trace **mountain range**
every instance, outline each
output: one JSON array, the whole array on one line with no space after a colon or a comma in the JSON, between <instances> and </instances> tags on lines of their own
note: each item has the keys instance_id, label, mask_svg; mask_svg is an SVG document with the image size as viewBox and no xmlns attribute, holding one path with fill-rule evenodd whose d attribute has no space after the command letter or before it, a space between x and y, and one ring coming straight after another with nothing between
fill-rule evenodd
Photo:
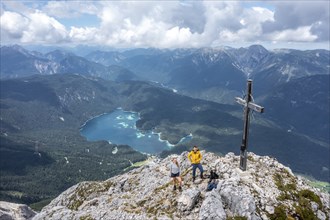
<instances>
[{"instance_id":1,"label":"mountain range","mask_svg":"<svg viewBox=\"0 0 330 220\"><path fill-rule=\"evenodd\" d=\"M199 145L205 150L223 154L230 152L238 153L242 134L242 107L234 103L234 97L243 95L247 78L253 78L253 93L255 102L265 107L265 113L261 115L253 114L250 135L250 150L261 155L269 155L274 157L297 173L306 175L329 182L329 51L323 50L304 51L290 50L281 50L269 51L259 45L236 49L227 47L215 48L163 50L157 49L138 49L123 51L96 51L82 57L63 50L56 50L44 54L36 51L30 51L16 45L1 47L1 97L0 101L1 115L1 150L0 159L1 179L0 196L2 200L21 202L30 204L41 201L48 201L68 187L83 180L103 180L110 176L121 173L133 163L147 158L128 146L120 146L118 155L111 152L117 146L103 142L89 142L80 136L79 129L84 122L98 115L110 112L121 106L124 110L138 112L141 118L136 125L141 130L153 130L173 144L178 142L182 137L192 133L194 137L187 145L178 146L160 155L164 157L173 153L180 153L194 145ZM100 161L109 161L110 165Z\"/></svg>"},{"instance_id":2,"label":"mountain range","mask_svg":"<svg viewBox=\"0 0 330 220\"><path fill-rule=\"evenodd\" d=\"M129 80L140 80L152 82L159 86L172 89L181 94L192 97L227 104L233 104L234 97L244 95L247 77L253 80L253 95L256 101L270 107L265 117L271 120L276 119L287 130L294 130L329 143L329 109L326 105L329 101L329 50L311 50L303 51L284 49L269 51L260 45L253 45L247 48L241 48L237 49L228 47L214 48L162 50L158 49L137 49L122 51L95 51L88 54L84 57L78 56L71 52L58 49L44 54L33 51L29 51L17 45L1 47L1 65L0 72L1 78L12 78L35 74L57 74L74 73L83 75L87 77L101 77L108 80L122 81ZM300 102L299 117L293 117L288 120L288 116L298 109L292 108L291 104L279 105L277 103L294 103L298 100L305 100ZM305 115L310 115L313 110L318 112L320 116L317 120L304 121ZM285 100L272 101L276 95L284 95ZM317 94L317 100L314 100L314 94ZM314 127L308 131L307 127ZM320 119L324 116L324 120Z\"/></svg>"},{"instance_id":3,"label":"mountain range","mask_svg":"<svg viewBox=\"0 0 330 220\"><path fill-rule=\"evenodd\" d=\"M329 74L329 50L310 50L304 51L285 49L280 49L269 51L260 45L253 45L249 47L236 49L228 47L214 48L188 49L135 49L123 51L95 51L88 54L84 57L78 56L71 52L59 49L43 54L39 52L27 50L20 46L1 46L1 78L11 78L35 74L77 73L86 75L90 75L107 78L107 68L116 65L129 70L138 76L132 75L132 78L136 77L150 81L156 81L171 86L181 87L185 89L195 89L201 87L209 88L213 86L222 87L225 85L230 89L234 89L241 91L242 85L238 83L243 76L243 85L247 77L257 82L256 88L259 94L285 82L306 76L325 74ZM189 76L198 77L199 81L194 85L195 81L185 80L186 74ZM220 77L215 83L212 79L212 77ZM23 64L25 68L25 72L20 71ZM235 88L235 83L239 86ZM203 76L204 80L200 80Z\"/></svg>"},{"instance_id":4,"label":"mountain range","mask_svg":"<svg viewBox=\"0 0 330 220\"><path fill-rule=\"evenodd\" d=\"M137 49L120 53L95 51L87 55L86 58L92 61L106 65L113 64L117 64L132 70L139 76L149 80L156 80L162 83L188 90L195 90L199 88L225 87L230 90L236 90L240 92L244 87L247 76L257 82L255 88L259 95L270 90L276 86L291 80L307 76L323 74L329 74L329 51L325 50L313 50L303 51L284 49L269 51L260 45L253 45L247 48L241 48L237 49L228 47L219 48L185 49L168 50L146 49Z\"/></svg>"},{"instance_id":5,"label":"mountain range","mask_svg":"<svg viewBox=\"0 0 330 220\"><path fill-rule=\"evenodd\" d=\"M58 74L74 73L86 76L100 77L111 80L120 80L135 79L136 77L132 72L127 69L116 65L106 66L93 62L69 52L57 50L44 54L32 51L29 51L17 45L12 46L2 46L0 51L1 55L1 78L14 78L27 76L35 74L47 75Z\"/></svg>"}]
</instances>

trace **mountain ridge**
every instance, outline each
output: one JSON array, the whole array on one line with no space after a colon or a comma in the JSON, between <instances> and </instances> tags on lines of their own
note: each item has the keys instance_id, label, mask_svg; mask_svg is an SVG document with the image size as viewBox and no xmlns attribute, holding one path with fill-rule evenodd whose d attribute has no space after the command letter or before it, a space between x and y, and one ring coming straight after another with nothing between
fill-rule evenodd
<instances>
[{"instance_id":1,"label":"mountain ridge","mask_svg":"<svg viewBox=\"0 0 330 220\"><path fill-rule=\"evenodd\" d=\"M75 73L87 76L101 77L105 79L118 81L127 80L141 80L158 82L183 94L196 98L201 98L222 103L230 104L234 97L241 94L247 78L254 80L255 84L256 97L269 93L275 88L298 78L322 74L329 75L330 71L329 61L330 57L330 52L326 50L304 50L282 49L269 51L261 45L252 45L248 47L235 48L227 47L215 48L183 49L163 50L155 48L126 50L122 51L94 51L83 57L67 51L57 49L45 54L29 51L18 45L1 47L1 78L14 78L34 74L56 74Z\"/></svg>"},{"instance_id":2,"label":"mountain ridge","mask_svg":"<svg viewBox=\"0 0 330 220\"><path fill-rule=\"evenodd\" d=\"M57 49L53 51L43 54L32 51L29 51L18 45L12 46L4 46L0 47L1 63L0 78L4 79L11 78L19 78L37 74L43 75L64 74L79 74L88 77L100 77L109 80L121 81L126 80L139 79L133 72L123 67L116 65L105 66L105 65L88 60L84 57L78 56L71 52Z\"/></svg>"},{"instance_id":3,"label":"mountain ridge","mask_svg":"<svg viewBox=\"0 0 330 220\"><path fill-rule=\"evenodd\" d=\"M156 157L150 158L146 164L127 173L113 177L103 182L82 182L68 189L55 199L39 213L35 216L34 220L49 219L116 219L219 219L237 218L257 220L259 219L268 220L287 218L312 219L326 220L330 217L329 194L309 186L304 178L294 176L289 168L282 165L274 158L266 156L259 156L249 152L248 170L244 172L238 168L239 157L230 152L222 157L202 151L203 157L202 163L207 174L212 168L217 170L220 176L217 188L206 193L207 179L203 180L198 179L192 184L190 163L187 158L188 151L178 156L184 181L183 192L173 191L169 176L169 164L172 156L162 159Z\"/></svg>"}]
</instances>

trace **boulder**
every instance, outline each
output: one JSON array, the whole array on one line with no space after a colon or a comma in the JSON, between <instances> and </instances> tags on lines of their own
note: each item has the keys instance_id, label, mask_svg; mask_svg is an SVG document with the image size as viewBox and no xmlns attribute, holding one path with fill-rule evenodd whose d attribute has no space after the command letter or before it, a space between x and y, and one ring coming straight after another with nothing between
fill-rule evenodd
<instances>
[{"instance_id":1,"label":"boulder","mask_svg":"<svg viewBox=\"0 0 330 220\"><path fill-rule=\"evenodd\" d=\"M22 204L18 204L1 201L0 202L0 219L3 220L31 220L37 213L31 209L31 208L26 205Z\"/></svg>"},{"instance_id":2,"label":"boulder","mask_svg":"<svg viewBox=\"0 0 330 220\"><path fill-rule=\"evenodd\" d=\"M221 197L225 204L229 209L231 213L235 216L243 216L248 218L249 219L253 219L254 214L255 216L256 207L253 196L251 194L248 188L243 186L224 185L226 186L222 187L220 193Z\"/></svg>"},{"instance_id":3,"label":"boulder","mask_svg":"<svg viewBox=\"0 0 330 220\"><path fill-rule=\"evenodd\" d=\"M225 220L226 218L226 214L224 210L220 194L216 191L214 190L206 194L206 197L201 206L199 214L199 219L202 220Z\"/></svg>"},{"instance_id":4,"label":"boulder","mask_svg":"<svg viewBox=\"0 0 330 220\"><path fill-rule=\"evenodd\" d=\"M194 207L200 197L200 191L196 189L188 189L184 191L183 191L181 196L179 197L177 203L178 201L178 209L183 212L186 211L191 211Z\"/></svg>"}]
</instances>

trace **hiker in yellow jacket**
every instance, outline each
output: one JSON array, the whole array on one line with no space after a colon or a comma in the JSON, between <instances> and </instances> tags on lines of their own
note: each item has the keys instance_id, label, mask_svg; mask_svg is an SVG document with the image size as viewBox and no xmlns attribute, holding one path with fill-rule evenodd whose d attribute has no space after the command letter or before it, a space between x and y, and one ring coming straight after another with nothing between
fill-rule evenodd
<instances>
[{"instance_id":1,"label":"hiker in yellow jacket","mask_svg":"<svg viewBox=\"0 0 330 220\"><path fill-rule=\"evenodd\" d=\"M200 162L201 162L202 156L197 146L194 146L192 151L188 154L188 158L192 164L193 174L193 182L195 181L196 173L196 172L197 167L200 171L200 176L203 180L203 168Z\"/></svg>"}]
</instances>

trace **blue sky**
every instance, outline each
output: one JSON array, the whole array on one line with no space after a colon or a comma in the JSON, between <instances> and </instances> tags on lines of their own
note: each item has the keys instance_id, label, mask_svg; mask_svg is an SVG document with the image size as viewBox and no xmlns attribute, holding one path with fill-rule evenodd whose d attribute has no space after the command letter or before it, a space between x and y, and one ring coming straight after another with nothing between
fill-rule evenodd
<instances>
[{"instance_id":1,"label":"blue sky","mask_svg":"<svg viewBox=\"0 0 330 220\"><path fill-rule=\"evenodd\" d=\"M247 46L253 44L261 44L270 49L277 48L316 49L316 48L329 49L329 1L231 1L23 1L1 0L1 44L68 45L99 45L117 48L151 47L162 48L176 48L230 46L234 47Z\"/></svg>"},{"instance_id":2,"label":"blue sky","mask_svg":"<svg viewBox=\"0 0 330 220\"><path fill-rule=\"evenodd\" d=\"M93 15L86 14L82 16L80 16L69 18L60 18L59 21L60 22L68 28L73 27L71 26L80 27L94 27L99 25L100 21L100 20L97 16Z\"/></svg>"}]
</instances>

